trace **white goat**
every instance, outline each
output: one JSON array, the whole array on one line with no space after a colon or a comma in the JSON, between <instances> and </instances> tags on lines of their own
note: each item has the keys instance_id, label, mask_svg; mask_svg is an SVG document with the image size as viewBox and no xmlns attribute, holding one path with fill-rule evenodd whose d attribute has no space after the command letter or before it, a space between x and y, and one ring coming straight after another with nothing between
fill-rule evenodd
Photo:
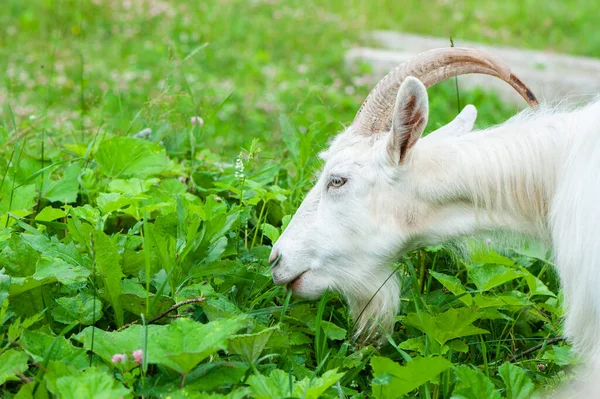
<instances>
[{"instance_id":1,"label":"white goat","mask_svg":"<svg viewBox=\"0 0 600 399\"><path fill-rule=\"evenodd\" d=\"M460 236L493 231L506 231L535 236L551 242L565 297L566 310L565 331L579 353L592 360L600 359L600 237L596 230L600 224L600 100L573 111L547 110L535 107L494 128L470 132L476 115L474 107L468 106L456 120L421 140L428 116L427 87L451 76L468 73L486 73L506 80L532 105L537 104L534 96L501 62L482 52L469 49L453 48L427 52L394 70L378 84L365 101L351 126L338 136L322 156L326 162L319 179L272 250L273 279L276 284L290 284L295 294L308 299L318 298L328 289L342 294L348 302L359 336L370 337L379 327L392 328L399 305L399 284L396 278L389 279L391 262L405 251Z\"/></svg>"}]
</instances>

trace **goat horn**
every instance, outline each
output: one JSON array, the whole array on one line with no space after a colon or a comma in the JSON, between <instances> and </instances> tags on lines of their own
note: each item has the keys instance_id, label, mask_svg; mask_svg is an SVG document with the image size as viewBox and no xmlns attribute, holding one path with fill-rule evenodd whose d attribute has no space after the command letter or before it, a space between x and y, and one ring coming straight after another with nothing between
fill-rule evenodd
<instances>
[{"instance_id":1,"label":"goat horn","mask_svg":"<svg viewBox=\"0 0 600 399\"><path fill-rule=\"evenodd\" d=\"M431 50L420 54L399 66L386 75L375 87L366 98L356 116L353 123L359 134L367 135L380 132L387 131L391 128L391 119L396 96L401 84L406 77L411 76L418 78L426 87L430 87L446 79L460 75L477 73L494 76L508 83L525 99L530 106L536 106L538 102L534 94L518 77L513 74L506 63L484 51L468 48L452 47Z\"/></svg>"}]
</instances>

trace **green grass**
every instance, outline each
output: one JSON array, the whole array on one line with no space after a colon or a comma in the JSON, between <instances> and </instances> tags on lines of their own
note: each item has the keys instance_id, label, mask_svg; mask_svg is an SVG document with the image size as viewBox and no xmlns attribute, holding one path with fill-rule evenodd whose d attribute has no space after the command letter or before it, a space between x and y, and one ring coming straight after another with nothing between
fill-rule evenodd
<instances>
[{"instance_id":1,"label":"green grass","mask_svg":"<svg viewBox=\"0 0 600 399\"><path fill-rule=\"evenodd\" d=\"M345 67L344 51L359 43L368 29L396 29L469 40L599 56L600 36L594 26L600 5L581 0L565 2L476 2L310 1L255 1L65 0L5 1L0 18L0 165L0 378L4 397L119 397L245 397L392 397L401 393L427 398L472 397L510 397L509 391L528 393L534 387L551 388L569 376L566 366L576 362L566 343L558 341L521 356L528 349L560 335L561 295L544 250L534 246L475 251L470 263L456 258L446 246L416 251L402 259L402 310L395 330L383 347L358 347L350 340L352 326L341 298L333 293L317 304L294 300L283 288L272 285L267 263L269 248L298 206L319 165L315 155L331 137L349 123L370 88L355 84L369 71L367 66ZM479 127L501 122L516 111L489 93L460 91L460 104L473 103L479 108ZM430 131L451 119L458 111L454 81L430 89ZM185 300L195 300L168 313L186 317L173 322L162 314ZM143 348L145 356L141 365L134 361L132 351ZM144 129L152 130L147 139L131 138ZM126 362L112 363L114 354L127 354ZM205 121L201 127L190 122L197 115Z\"/></svg>"}]
</instances>

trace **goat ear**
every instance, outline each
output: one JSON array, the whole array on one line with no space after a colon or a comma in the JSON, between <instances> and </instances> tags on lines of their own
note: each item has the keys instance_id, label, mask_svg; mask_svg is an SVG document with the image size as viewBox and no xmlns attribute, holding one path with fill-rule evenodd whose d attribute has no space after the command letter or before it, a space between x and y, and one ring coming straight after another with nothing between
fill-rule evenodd
<instances>
[{"instance_id":1,"label":"goat ear","mask_svg":"<svg viewBox=\"0 0 600 399\"><path fill-rule=\"evenodd\" d=\"M413 77L407 77L401 85L396 100L392 122L392 129L387 147L387 150L390 157L396 164L402 163L411 149L416 143L421 136L427 123L428 115L428 98L425 86L417 79Z\"/></svg>"},{"instance_id":2,"label":"goat ear","mask_svg":"<svg viewBox=\"0 0 600 399\"><path fill-rule=\"evenodd\" d=\"M477 117L477 111L474 105L469 104L463 108L463 110L452 121L426 136L422 140L435 140L437 141L461 136L472 131Z\"/></svg>"}]
</instances>

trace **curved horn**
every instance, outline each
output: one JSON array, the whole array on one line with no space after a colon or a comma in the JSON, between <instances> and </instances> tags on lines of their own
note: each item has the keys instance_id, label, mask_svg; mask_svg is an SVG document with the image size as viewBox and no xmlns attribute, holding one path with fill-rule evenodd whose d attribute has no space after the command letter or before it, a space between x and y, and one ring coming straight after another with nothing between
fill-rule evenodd
<instances>
[{"instance_id":1,"label":"curved horn","mask_svg":"<svg viewBox=\"0 0 600 399\"><path fill-rule=\"evenodd\" d=\"M504 62L484 51L468 48L452 47L431 50L420 54L399 66L386 75L375 87L366 98L354 119L353 124L359 134L367 135L391 129L391 118L394 104L400 85L407 76L417 77L426 87L430 87L446 79L460 75L476 73L494 76L508 83L532 106L538 105L538 101L532 92L510 69Z\"/></svg>"}]
</instances>

